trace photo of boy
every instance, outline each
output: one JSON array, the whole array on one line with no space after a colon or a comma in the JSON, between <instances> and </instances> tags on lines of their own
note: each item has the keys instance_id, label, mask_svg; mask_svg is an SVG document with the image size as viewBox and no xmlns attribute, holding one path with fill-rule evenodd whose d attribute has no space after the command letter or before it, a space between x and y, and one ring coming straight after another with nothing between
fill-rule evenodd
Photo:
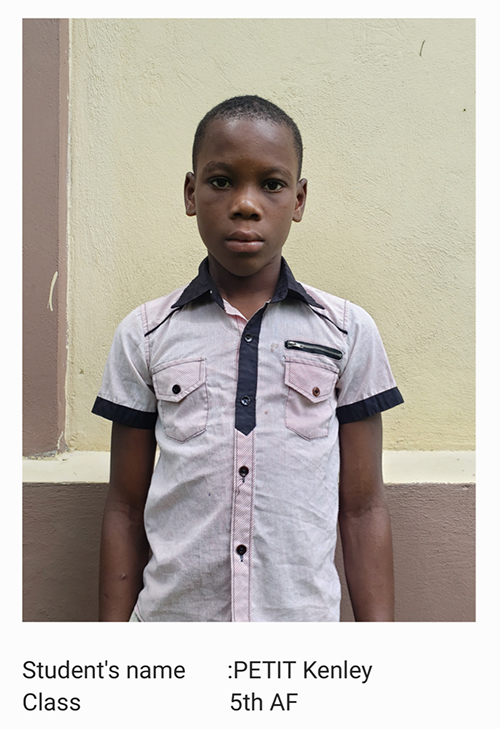
<instances>
[{"instance_id":1,"label":"photo of boy","mask_svg":"<svg viewBox=\"0 0 500 729\"><path fill-rule=\"evenodd\" d=\"M334 563L338 524L349 592L356 621L394 621L394 587L390 522L382 477L382 412L404 402L395 383L376 324L361 307L296 280L281 253L292 224L303 219L308 181L301 178L302 140L296 124L280 107L258 96L238 96L219 103L199 123L193 145L193 171L186 175L184 192L186 215L196 217L199 233L208 253L190 284L133 310L116 331L93 412L112 421L110 485L104 515L101 546L100 611L101 621L283 621L326 622L339 620L340 582Z\"/></svg>"}]
</instances>

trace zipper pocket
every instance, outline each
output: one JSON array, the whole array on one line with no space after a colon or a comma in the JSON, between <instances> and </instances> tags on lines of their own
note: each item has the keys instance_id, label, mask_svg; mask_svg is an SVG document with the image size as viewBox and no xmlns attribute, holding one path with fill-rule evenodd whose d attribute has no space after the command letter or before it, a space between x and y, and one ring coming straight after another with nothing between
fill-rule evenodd
<instances>
[{"instance_id":1,"label":"zipper pocket","mask_svg":"<svg viewBox=\"0 0 500 729\"><path fill-rule=\"evenodd\" d=\"M321 345L291 340L287 340L284 342L285 348L298 350L316 354L324 355L336 360L341 360L344 354L339 350Z\"/></svg>"}]
</instances>

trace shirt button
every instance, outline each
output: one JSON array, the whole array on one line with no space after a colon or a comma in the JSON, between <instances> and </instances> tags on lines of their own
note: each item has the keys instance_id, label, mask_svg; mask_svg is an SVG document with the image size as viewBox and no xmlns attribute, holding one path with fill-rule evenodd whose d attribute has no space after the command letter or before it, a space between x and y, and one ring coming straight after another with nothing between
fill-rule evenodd
<instances>
[{"instance_id":1,"label":"shirt button","mask_svg":"<svg viewBox=\"0 0 500 729\"><path fill-rule=\"evenodd\" d=\"M180 385L176 384L175 383L172 387L172 392L175 394L179 394L181 390L181 389Z\"/></svg>"},{"instance_id":2,"label":"shirt button","mask_svg":"<svg viewBox=\"0 0 500 729\"><path fill-rule=\"evenodd\" d=\"M314 387L312 391L313 395L316 396L316 397L320 395L320 389L318 387Z\"/></svg>"},{"instance_id":3,"label":"shirt button","mask_svg":"<svg viewBox=\"0 0 500 729\"><path fill-rule=\"evenodd\" d=\"M243 466L239 468L239 472L240 476L244 478L248 475L249 471L248 467L244 466Z\"/></svg>"},{"instance_id":4,"label":"shirt button","mask_svg":"<svg viewBox=\"0 0 500 729\"><path fill-rule=\"evenodd\" d=\"M245 554L247 550L247 546L241 544L237 546L236 550L237 554L238 554L241 556Z\"/></svg>"},{"instance_id":5,"label":"shirt button","mask_svg":"<svg viewBox=\"0 0 500 729\"><path fill-rule=\"evenodd\" d=\"M249 343L253 341L253 336L250 334L248 333L244 335L244 338L245 342Z\"/></svg>"},{"instance_id":6,"label":"shirt button","mask_svg":"<svg viewBox=\"0 0 500 729\"><path fill-rule=\"evenodd\" d=\"M240 403L244 406L248 406L250 402L250 397L246 396L244 396L240 399Z\"/></svg>"}]
</instances>

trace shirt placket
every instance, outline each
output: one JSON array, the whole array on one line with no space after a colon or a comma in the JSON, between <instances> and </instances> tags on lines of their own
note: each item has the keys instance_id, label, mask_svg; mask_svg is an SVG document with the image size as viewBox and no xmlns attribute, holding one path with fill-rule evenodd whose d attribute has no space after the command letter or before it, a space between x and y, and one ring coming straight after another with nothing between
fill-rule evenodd
<instances>
[{"instance_id":1,"label":"shirt placket","mask_svg":"<svg viewBox=\"0 0 500 729\"><path fill-rule=\"evenodd\" d=\"M255 430L247 435L235 430L234 490L233 496L232 531L231 539L232 553L232 620L236 622L247 622L251 620L251 574L253 511L255 460Z\"/></svg>"},{"instance_id":2,"label":"shirt placket","mask_svg":"<svg viewBox=\"0 0 500 729\"><path fill-rule=\"evenodd\" d=\"M264 306L249 322L230 305L225 309L235 316L240 333L240 343L238 359L238 380L236 401L234 455L231 542L231 578L232 620L236 622L247 622L251 620L252 543L255 477L255 403L257 384L258 344Z\"/></svg>"}]
</instances>

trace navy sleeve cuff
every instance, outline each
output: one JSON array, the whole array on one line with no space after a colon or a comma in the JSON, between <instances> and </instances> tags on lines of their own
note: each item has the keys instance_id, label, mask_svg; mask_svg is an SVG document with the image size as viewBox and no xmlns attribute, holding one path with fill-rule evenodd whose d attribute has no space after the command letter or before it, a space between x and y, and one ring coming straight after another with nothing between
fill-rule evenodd
<instances>
[{"instance_id":1,"label":"navy sleeve cuff","mask_svg":"<svg viewBox=\"0 0 500 729\"><path fill-rule=\"evenodd\" d=\"M111 402L98 396L92 409L92 413L103 417L114 422L131 427L143 429L154 429L157 417L157 412L145 412L117 404Z\"/></svg>"},{"instance_id":2,"label":"navy sleeve cuff","mask_svg":"<svg viewBox=\"0 0 500 729\"><path fill-rule=\"evenodd\" d=\"M342 424L358 421L389 409L403 403L404 401L397 387L388 390L363 400L350 404L338 407L336 412L339 423Z\"/></svg>"}]
</instances>

